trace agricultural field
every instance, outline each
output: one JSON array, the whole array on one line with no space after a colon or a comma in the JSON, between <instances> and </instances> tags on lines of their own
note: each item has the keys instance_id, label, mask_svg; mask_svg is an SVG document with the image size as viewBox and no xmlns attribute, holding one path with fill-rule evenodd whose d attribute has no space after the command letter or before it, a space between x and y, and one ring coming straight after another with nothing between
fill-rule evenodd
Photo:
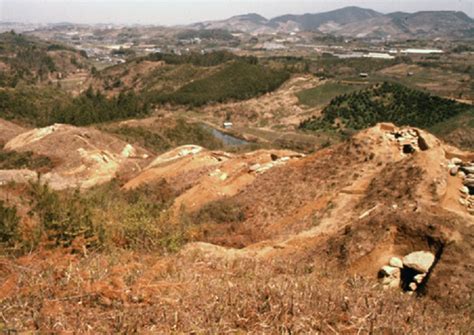
<instances>
[{"instance_id":1,"label":"agricultural field","mask_svg":"<svg viewBox=\"0 0 474 335\"><path fill-rule=\"evenodd\" d=\"M322 107L328 104L331 100L337 96L353 92L364 88L364 84L348 84L340 82L334 82L330 81L319 86L313 88L298 92L297 96L301 104L311 107Z\"/></svg>"},{"instance_id":2,"label":"agricultural field","mask_svg":"<svg viewBox=\"0 0 474 335\"><path fill-rule=\"evenodd\" d=\"M472 74L433 67L425 67L418 65L399 64L399 65L384 69L377 73L383 77L392 78L405 85L426 90L435 94L454 99L474 101L474 87L472 87Z\"/></svg>"}]
</instances>

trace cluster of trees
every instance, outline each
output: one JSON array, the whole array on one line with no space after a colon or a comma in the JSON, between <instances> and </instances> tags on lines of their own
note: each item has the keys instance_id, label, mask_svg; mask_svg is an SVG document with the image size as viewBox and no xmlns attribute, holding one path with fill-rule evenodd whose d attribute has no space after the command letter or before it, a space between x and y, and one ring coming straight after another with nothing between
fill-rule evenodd
<instances>
[{"instance_id":1,"label":"cluster of trees","mask_svg":"<svg viewBox=\"0 0 474 335\"><path fill-rule=\"evenodd\" d=\"M112 98L108 98L99 91L95 91L90 88L77 97L73 98L67 94L57 89L50 88L48 89L18 89L0 90L0 118L15 120L35 126L44 126L56 123L66 123L80 126L109 121L143 116L148 114L150 109L149 104L133 91L125 93L121 93L117 96Z\"/></svg>"},{"instance_id":2,"label":"cluster of trees","mask_svg":"<svg viewBox=\"0 0 474 335\"><path fill-rule=\"evenodd\" d=\"M46 49L48 50L46 51L64 51L62 50L73 51L73 52L75 51L72 47L68 47L68 46L62 44L52 43L53 44L49 44Z\"/></svg>"},{"instance_id":3,"label":"cluster of trees","mask_svg":"<svg viewBox=\"0 0 474 335\"><path fill-rule=\"evenodd\" d=\"M168 103L195 106L201 106L210 103L218 103L233 100L245 100L272 91L276 89L289 78L289 72L284 69L277 70L258 64L254 64L243 61L236 61L230 63L217 72L205 78L187 84L170 94L162 94L154 97L154 101L162 103Z\"/></svg>"},{"instance_id":4,"label":"cluster of trees","mask_svg":"<svg viewBox=\"0 0 474 335\"><path fill-rule=\"evenodd\" d=\"M54 108L50 116L50 123L65 123L80 126L116 120L143 116L148 114L150 109L149 104L138 96L135 92L131 91L125 93L121 92L118 96L112 98L108 98L99 91L94 91L91 87L79 96L72 99L72 101L64 107Z\"/></svg>"},{"instance_id":5,"label":"cluster of trees","mask_svg":"<svg viewBox=\"0 0 474 335\"><path fill-rule=\"evenodd\" d=\"M50 87L46 88L26 87L21 87L13 89L0 89L0 118L11 120L15 120L19 122L35 126L42 126L50 124L50 118L53 108L63 108L71 98L66 94L58 89Z\"/></svg>"},{"instance_id":6,"label":"cluster of trees","mask_svg":"<svg viewBox=\"0 0 474 335\"><path fill-rule=\"evenodd\" d=\"M456 45L452 50L452 52L457 53L467 52L471 52L474 51L474 47L470 45L466 44L458 44L460 45Z\"/></svg>"},{"instance_id":7,"label":"cluster of trees","mask_svg":"<svg viewBox=\"0 0 474 335\"><path fill-rule=\"evenodd\" d=\"M111 51L111 55L116 56L121 56L129 58L132 58L136 56L136 52L132 49L129 48L127 49L120 47L119 49Z\"/></svg>"},{"instance_id":8,"label":"cluster of trees","mask_svg":"<svg viewBox=\"0 0 474 335\"><path fill-rule=\"evenodd\" d=\"M18 230L19 218L17 215L17 211L15 207L8 206L4 201L0 200L0 246L11 246L17 238L18 234Z\"/></svg>"},{"instance_id":9,"label":"cluster of trees","mask_svg":"<svg viewBox=\"0 0 474 335\"><path fill-rule=\"evenodd\" d=\"M19 80L34 81L35 77L44 78L47 74L56 70L55 64L52 58L47 53L47 46L36 41L14 32L7 32L0 35L0 60L10 66L11 70L8 77L5 72L0 80L1 86L15 86Z\"/></svg>"},{"instance_id":10,"label":"cluster of trees","mask_svg":"<svg viewBox=\"0 0 474 335\"><path fill-rule=\"evenodd\" d=\"M364 90L338 96L332 100L328 106L323 110L322 117L309 119L301 123L300 128L304 129L313 130L334 126L351 129L361 129L372 126L379 122L392 122L399 125L409 125L423 128L427 128L455 116L472 108L473 107L421 91L409 88L396 83L385 82Z\"/></svg>"},{"instance_id":11,"label":"cluster of trees","mask_svg":"<svg viewBox=\"0 0 474 335\"><path fill-rule=\"evenodd\" d=\"M192 52L181 55L172 54L168 53L155 53L150 55L146 57L147 60L154 61L163 61L169 64L177 65L184 64L191 64L197 66L202 66L206 67L219 65L227 62L233 60L238 60L254 64L258 63L257 58L252 56L246 57L241 57L227 51L215 51L207 53L202 53Z\"/></svg>"},{"instance_id":12,"label":"cluster of trees","mask_svg":"<svg viewBox=\"0 0 474 335\"><path fill-rule=\"evenodd\" d=\"M44 156L40 155L36 155L32 152L26 152L6 151L0 148L0 169L21 169L44 170L48 170L53 167L53 163L49 157Z\"/></svg>"},{"instance_id":13,"label":"cluster of trees","mask_svg":"<svg viewBox=\"0 0 474 335\"><path fill-rule=\"evenodd\" d=\"M56 71L56 66L53 60L44 50L38 49L33 45L31 48L19 51L16 53L16 57L9 62L18 71L24 72L30 74L32 73L31 69L32 70L37 73L40 79L44 79L47 75L49 73Z\"/></svg>"}]
</instances>

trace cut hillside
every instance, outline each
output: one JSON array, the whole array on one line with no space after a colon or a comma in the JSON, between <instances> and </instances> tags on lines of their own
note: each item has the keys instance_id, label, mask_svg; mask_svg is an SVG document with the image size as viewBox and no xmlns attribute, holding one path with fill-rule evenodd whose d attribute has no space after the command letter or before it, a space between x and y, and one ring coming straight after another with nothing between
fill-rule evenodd
<instances>
[{"instance_id":1,"label":"cut hillside","mask_svg":"<svg viewBox=\"0 0 474 335\"><path fill-rule=\"evenodd\" d=\"M53 161L55 166L51 171L41 176L42 181L46 182L54 189L61 189L78 187L86 188L109 181L121 174L125 174L135 171L139 171L148 158L148 152L138 147L134 147L110 135L104 134L97 130L90 128L81 128L60 124L56 124L44 128L34 129L21 134L9 140L5 145L4 150L20 152L29 152L46 157Z\"/></svg>"},{"instance_id":2,"label":"cut hillside","mask_svg":"<svg viewBox=\"0 0 474 335\"><path fill-rule=\"evenodd\" d=\"M209 151L201 147L193 145L188 145L176 148L157 157L137 176L126 183L123 189L133 189L148 184L153 184L163 179L174 188L178 196L174 202L173 207L176 212L183 209L189 212L194 212L200 209L207 203L235 195L261 175L274 168L285 165L291 161L303 156L295 152L282 150L260 150L239 155L218 151Z\"/></svg>"},{"instance_id":3,"label":"cut hillside","mask_svg":"<svg viewBox=\"0 0 474 335\"><path fill-rule=\"evenodd\" d=\"M412 251L425 250L432 252L437 258L436 267L429 280L417 292L445 302L452 301L461 309L467 303L466 296L474 284L474 277L464 278L463 271L473 259L473 210L467 204L472 197L463 193L462 176L450 177L450 170L454 161L472 164L474 153L460 151L444 144L430 134L414 128L398 128L389 124L382 124L359 134L349 141L273 170L261 176L228 201L241 209L243 217L238 223L227 222L228 229L218 237L213 231L208 234L209 241L226 246L247 247L233 253L242 257L257 257L274 259L283 257L314 258L346 272L375 278L379 269L393 256L402 257ZM455 285L448 291L443 288L448 283ZM204 247L199 244L195 246L199 250ZM463 260L464 251L469 255ZM463 182L468 183L469 175ZM413 150L407 151L407 145ZM451 261L457 259L456 265Z\"/></svg>"}]
</instances>

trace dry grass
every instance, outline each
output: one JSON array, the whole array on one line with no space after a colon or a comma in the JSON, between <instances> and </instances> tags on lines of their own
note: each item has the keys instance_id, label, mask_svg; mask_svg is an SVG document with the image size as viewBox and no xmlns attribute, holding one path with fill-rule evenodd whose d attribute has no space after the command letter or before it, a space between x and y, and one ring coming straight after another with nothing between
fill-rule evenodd
<instances>
[{"instance_id":1,"label":"dry grass","mask_svg":"<svg viewBox=\"0 0 474 335\"><path fill-rule=\"evenodd\" d=\"M468 333L472 322L468 314L455 311L445 311L428 298L417 298L395 291L383 291L374 281L330 272L323 265L315 264L305 266L285 261L260 263L253 260L217 263L194 255L182 258L158 258L150 254L137 254L126 252L86 255L69 255L59 251L42 251L16 260L0 259L0 275L2 286L0 301L1 330L50 332L107 333L269 333L306 333L385 334Z\"/></svg>"},{"instance_id":2,"label":"dry grass","mask_svg":"<svg viewBox=\"0 0 474 335\"><path fill-rule=\"evenodd\" d=\"M345 144L323 150L310 157L260 175L255 182L236 196L205 206L200 213L182 213L175 221L165 213L176 195L173 184L164 182L131 192L120 192L117 185L105 185L88 191L86 201L94 208L92 218L105 226L107 245L102 249L82 248L86 241L76 238L67 248L37 249L21 256L0 258L0 330L46 333L56 332L99 333L237 333L273 334L277 333L364 334L468 334L473 327L472 289L474 278L471 274L474 227L466 220L440 207L439 203L412 205L420 189L431 180L417 166L415 156L396 163L381 163L391 151L375 152L370 141L355 138ZM386 257L406 254L415 250L431 250L437 254L436 267L430 273L425 291L414 297L396 290L384 291L375 278ZM309 231L315 216L333 228L279 243L279 237ZM229 250L199 243L181 248L184 243L194 240L219 240L217 244L249 246L244 250ZM376 203L380 206L367 217L361 220L359 214ZM353 203L350 208L336 201L345 197ZM343 193L350 185L361 194ZM332 193L342 193L342 198L333 198ZM206 236L205 230L209 228L214 236ZM345 214L347 208L358 209Z\"/></svg>"}]
</instances>

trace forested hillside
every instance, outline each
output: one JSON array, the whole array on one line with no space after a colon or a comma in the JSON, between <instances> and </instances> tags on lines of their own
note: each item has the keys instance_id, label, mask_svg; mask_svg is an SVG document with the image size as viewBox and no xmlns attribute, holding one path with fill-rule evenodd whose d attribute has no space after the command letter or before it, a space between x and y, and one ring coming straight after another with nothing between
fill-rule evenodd
<instances>
[{"instance_id":1,"label":"forested hillside","mask_svg":"<svg viewBox=\"0 0 474 335\"><path fill-rule=\"evenodd\" d=\"M183 55L179 55L167 53L155 53L148 56L143 59L154 61L163 61L168 64L178 65L183 64L191 64L197 66L215 66L226 62L232 60L244 60L249 62L256 63L257 59L254 57L240 57L230 52L224 51L213 51L215 52L204 53L204 54L193 52L188 53Z\"/></svg>"},{"instance_id":2,"label":"forested hillside","mask_svg":"<svg viewBox=\"0 0 474 335\"><path fill-rule=\"evenodd\" d=\"M13 31L0 34L0 87L14 87L20 83L34 84L41 81L50 79L51 75L75 70L86 66L85 62L86 54L69 47L60 44L52 43L36 39L32 37L14 33Z\"/></svg>"},{"instance_id":3,"label":"forested hillside","mask_svg":"<svg viewBox=\"0 0 474 335\"><path fill-rule=\"evenodd\" d=\"M82 126L101 122L142 116L148 114L149 110L149 104L132 91L128 92L122 93L115 97L108 98L99 91L95 91L90 88L77 97L72 97L66 93L54 87L40 89L27 88L17 89L0 89L0 118L11 120L34 126L44 126L56 123L64 123Z\"/></svg>"},{"instance_id":4,"label":"forested hillside","mask_svg":"<svg viewBox=\"0 0 474 335\"><path fill-rule=\"evenodd\" d=\"M156 100L162 103L171 102L169 103L197 106L201 106L208 103L223 102L230 100L244 100L275 90L289 78L289 73L285 70L276 70L260 64L255 64L245 61L235 61L225 66L219 71L205 78L190 83L183 86L174 93L158 96Z\"/></svg>"},{"instance_id":5,"label":"forested hillside","mask_svg":"<svg viewBox=\"0 0 474 335\"><path fill-rule=\"evenodd\" d=\"M385 82L363 90L338 96L332 100L322 113L322 117L313 117L301 123L300 128L310 130L315 130L329 127L358 130L372 126L379 122L392 122L398 125L410 125L418 127L427 128L473 108L471 106L437 96L418 90L412 89L396 83Z\"/></svg>"}]
</instances>

